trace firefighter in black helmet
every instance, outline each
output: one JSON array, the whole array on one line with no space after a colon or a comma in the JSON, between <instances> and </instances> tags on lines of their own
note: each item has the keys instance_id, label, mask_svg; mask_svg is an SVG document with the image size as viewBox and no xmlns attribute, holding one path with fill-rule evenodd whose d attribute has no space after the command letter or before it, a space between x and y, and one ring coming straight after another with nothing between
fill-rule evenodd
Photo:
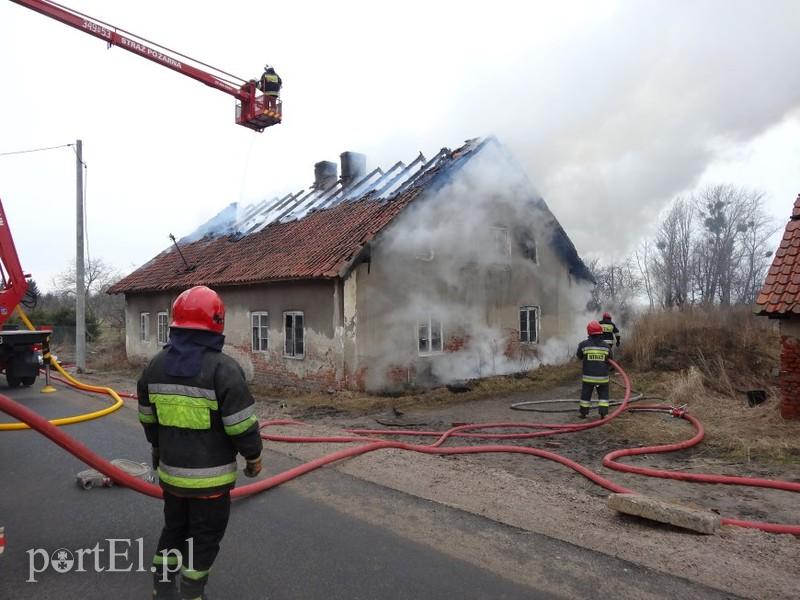
<instances>
[{"instance_id":1,"label":"firefighter in black helmet","mask_svg":"<svg viewBox=\"0 0 800 600\"><path fill-rule=\"evenodd\" d=\"M204 599L206 582L226 529L230 511L230 490L234 487L237 475L236 455L241 454L246 460L245 476L254 477L260 472L262 445L253 399L248 389L242 369L233 359L222 353L225 307L217 293L204 286L196 286L180 294L173 304L169 343L148 364L137 384L139 417L152 448L154 466L157 470L164 497L164 525L153 561L154 585L153 597L160 599ZM180 597L176 586L180 570Z\"/></svg>"},{"instance_id":2,"label":"firefighter in black helmet","mask_svg":"<svg viewBox=\"0 0 800 600\"><path fill-rule=\"evenodd\" d=\"M261 77L257 86L265 95L271 109L275 109L282 85L282 80L273 67L268 64L264 66L264 72Z\"/></svg>"}]
</instances>

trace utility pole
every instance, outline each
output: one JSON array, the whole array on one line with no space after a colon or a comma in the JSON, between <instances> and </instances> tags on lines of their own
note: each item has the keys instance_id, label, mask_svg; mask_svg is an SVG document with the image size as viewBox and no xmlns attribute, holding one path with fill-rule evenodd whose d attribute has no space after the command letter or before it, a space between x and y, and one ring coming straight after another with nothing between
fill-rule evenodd
<instances>
[{"instance_id":1,"label":"utility pole","mask_svg":"<svg viewBox=\"0 0 800 600\"><path fill-rule=\"evenodd\" d=\"M78 373L86 371L86 335L85 312L84 257L84 203L82 144L82 140L78 139L76 143L76 253L76 362Z\"/></svg>"}]
</instances>

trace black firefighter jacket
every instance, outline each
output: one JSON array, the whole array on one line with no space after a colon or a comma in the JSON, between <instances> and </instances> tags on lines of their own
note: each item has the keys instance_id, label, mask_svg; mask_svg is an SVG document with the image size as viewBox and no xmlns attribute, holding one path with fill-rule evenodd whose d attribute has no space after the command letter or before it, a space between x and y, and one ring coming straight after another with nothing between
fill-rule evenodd
<instances>
[{"instance_id":1,"label":"black firefighter jacket","mask_svg":"<svg viewBox=\"0 0 800 600\"><path fill-rule=\"evenodd\" d=\"M241 368L232 358L218 351L204 351L198 375L190 377L168 376L166 366L168 350L164 349L157 354L145 369L137 385L139 413L148 441L159 450L160 457L158 473L162 488L178 496L208 496L225 492L234 487L237 473L236 452L249 459L260 456L262 447L257 418L254 413L254 401L249 391Z\"/></svg>"},{"instance_id":2,"label":"black firefighter jacket","mask_svg":"<svg viewBox=\"0 0 800 600\"><path fill-rule=\"evenodd\" d=\"M578 358L582 360L583 364L582 373L582 382L590 384L609 384L609 365L608 360L613 358L611 350L609 346L604 340L601 334L590 336L579 344L576 354Z\"/></svg>"}]
</instances>

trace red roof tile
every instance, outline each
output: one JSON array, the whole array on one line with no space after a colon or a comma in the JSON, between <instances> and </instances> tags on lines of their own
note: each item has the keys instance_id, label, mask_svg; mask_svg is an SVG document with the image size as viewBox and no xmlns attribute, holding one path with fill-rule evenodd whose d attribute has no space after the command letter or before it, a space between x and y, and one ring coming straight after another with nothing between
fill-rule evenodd
<instances>
[{"instance_id":1,"label":"red roof tile","mask_svg":"<svg viewBox=\"0 0 800 600\"><path fill-rule=\"evenodd\" d=\"M783 237L776 253L762 289L756 300L760 315L800 314L800 195L798 195L793 208L792 216L786 227Z\"/></svg>"},{"instance_id":2,"label":"red roof tile","mask_svg":"<svg viewBox=\"0 0 800 600\"><path fill-rule=\"evenodd\" d=\"M388 224L419 193L410 193L389 202L366 200L340 204L333 208L316 212L300 220L270 225L260 232L237 238L231 236L208 238L180 246L186 260L194 269L188 272L178 253L172 248L166 250L113 286L108 293L143 292L186 288L194 285L225 286L248 284L278 280L324 278L336 277L361 248Z\"/></svg>"}]
</instances>

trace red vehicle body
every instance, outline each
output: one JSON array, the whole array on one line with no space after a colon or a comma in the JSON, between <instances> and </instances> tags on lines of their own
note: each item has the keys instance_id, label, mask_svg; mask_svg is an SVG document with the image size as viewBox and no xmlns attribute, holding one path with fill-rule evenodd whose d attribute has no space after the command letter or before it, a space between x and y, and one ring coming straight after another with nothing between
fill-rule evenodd
<instances>
[{"instance_id":1,"label":"red vehicle body","mask_svg":"<svg viewBox=\"0 0 800 600\"><path fill-rule=\"evenodd\" d=\"M282 106L278 98L259 94L255 80L245 80L190 58L177 52L66 7L46 0L11 0L18 4L61 22L102 40L110 46L117 46L235 97L238 101L236 108L236 123L258 132L282 121ZM186 61L207 67L218 74L212 74ZM120 31L129 35L121 35Z\"/></svg>"},{"instance_id":2,"label":"red vehicle body","mask_svg":"<svg viewBox=\"0 0 800 600\"><path fill-rule=\"evenodd\" d=\"M0 332L0 370L5 372L9 387L16 387L22 384L30 387L35 381L41 364L39 351L42 346L47 347L51 331L6 330L4 327ZM0 201L0 276L2 280L0 290L0 326L4 326L6 322L25 295L28 289L28 277L22 269L1 200Z\"/></svg>"}]
</instances>

